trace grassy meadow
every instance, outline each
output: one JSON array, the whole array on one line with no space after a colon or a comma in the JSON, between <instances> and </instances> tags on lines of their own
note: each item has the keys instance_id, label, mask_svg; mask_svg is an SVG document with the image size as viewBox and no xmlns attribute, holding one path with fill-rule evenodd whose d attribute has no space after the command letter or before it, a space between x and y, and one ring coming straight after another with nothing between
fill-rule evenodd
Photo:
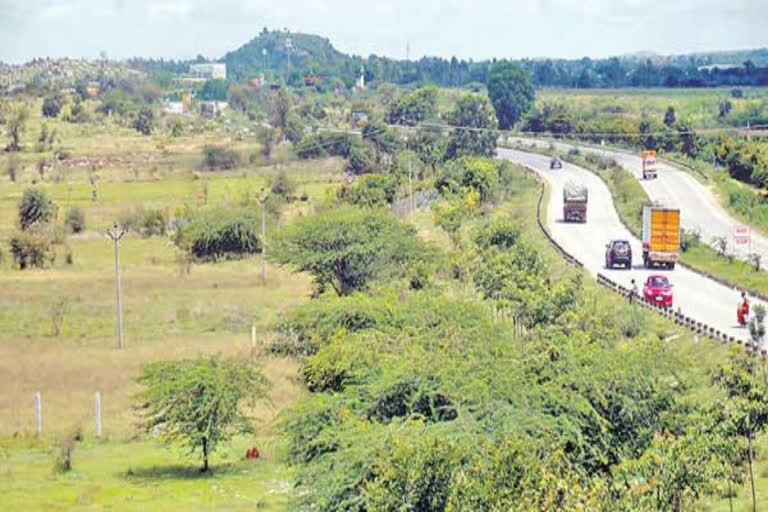
<instances>
[{"instance_id":1,"label":"grassy meadow","mask_svg":"<svg viewBox=\"0 0 768 512\"><path fill-rule=\"evenodd\" d=\"M22 168L13 184L4 171L0 181L0 367L3 389L0 395L0 476L3 507L19 507L24 510L68 510L74 508L187 510L195 508L238 510L283 510L292 484L274 422L281 410L292 405L305 391L296 376L296 360L266 356L259 348L269 340L268 328L281 312L309 300L310 279L269 264L267 282L262 281L260 257L193 265L188 275L182 271L175 246L166 236L145 237L130 231L120 243L125 348L117 351L113 244L104 231L127 212L157 207L170 215L179 208L209 205L259 207L254 198L280 172L288 174L308 200L291 204L282 210L280 223L310 212L340 180L343 162L331 159L297 164L285 146L276 146L270 165L257 158L252 164L246 155L260 152L259 145L223 123L187 119L189 129L181 137L143 136L114 120L80 125L41 118L39 102L29 106L30 118L22 140L25 149L17 156ZM251 357L251 325L256 325L258 346L255 361L272 384L269 400L252 412L261 422L257 436L240 436L212 456L213 474L202 476L182 448L166 448L137 429L133 395L139 390L134 380L143 365L152 361L212 355ZM52 268L18 271L13 264L7 241L18 228L18 204L25 188L33 185L43 189L58 207L57 224L61 224L68 208L78 206L85 213L86 229L57 246ZM246 156L238 169L211 173L201 168L202 148L210 143L229 145ZM46 169L41 180L36 162L51 158L50 152L37 151L35 139L44 123L55 131L69 157ZM81 431L83 440L74 446L72 472L57 474L53 469L62 438ZM101 392L103 436L95 438L94 392ZM39 391L42 397L42 437L35 437L34 394ZM242 461L249 446L257 446L263 455L256 461ZM0 169L6 170L9 153L0 153ZM96 176L97 196L94 200L90 178ZM279 229L272 218L267 229Z\"/></svg>"}]
</instances>

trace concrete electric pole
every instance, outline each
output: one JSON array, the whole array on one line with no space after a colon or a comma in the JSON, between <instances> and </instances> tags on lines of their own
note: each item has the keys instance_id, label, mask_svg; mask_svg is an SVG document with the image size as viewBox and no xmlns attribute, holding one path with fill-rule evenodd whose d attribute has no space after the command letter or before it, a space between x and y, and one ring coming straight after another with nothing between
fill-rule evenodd
<instances>
[{"instance_id":1,"label":"concrete electric pole","mask_svg":"<svg viewBox=\"0 0 768 512\"><path fill-rule=\"evenodd\" d=\"M262 208L262 254L262 279L266 284L267 274L266 249L266 202L268 198L268 191L262 190L262 193L259 198Z\"/></svg>"},{"instance_id":2,"label":"concrete electric pole","mask_svg":"<svg viewBox=\"0 0 768 512\"><path fill-rule=\"evenodd\" d=\"M121 291L119 261L119 241L125 235L125 230L116 224L114 224L111 228L107 230L107 235L114 241L115 249L115 269L116 289L117 311L117 321L118 349L123 349L123 327L122 316Z\"/></svg>"}]
</instances>

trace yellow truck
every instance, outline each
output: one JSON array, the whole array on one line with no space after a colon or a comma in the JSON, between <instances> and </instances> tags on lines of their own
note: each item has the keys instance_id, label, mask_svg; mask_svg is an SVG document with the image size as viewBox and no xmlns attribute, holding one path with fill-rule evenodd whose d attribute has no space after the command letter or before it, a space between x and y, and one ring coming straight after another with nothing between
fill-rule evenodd
<instances>
[{"instance_id":1,"label":"yellow truck","mask_svg":"<svg viewBox=\"0 0 768 512\"><path fill-rule=\"evenodd\" d=\"M673 270L675 265L680 259L680 209L666 207L658 204L644 205L642 215L642 236L643 260L646 268L656 265L663 265Z\"/></svg>"},{"instance_id":2,"label":"yellow truck","mask_svg":"<svg viewBox=\"0 0 768 512\"><path fill-rule=\"evenodd\" d=\"M643 179L657 178L657 167L656 150L646 150L641 153L642 163L642 175Z\"/></svg>"}]
</instances>

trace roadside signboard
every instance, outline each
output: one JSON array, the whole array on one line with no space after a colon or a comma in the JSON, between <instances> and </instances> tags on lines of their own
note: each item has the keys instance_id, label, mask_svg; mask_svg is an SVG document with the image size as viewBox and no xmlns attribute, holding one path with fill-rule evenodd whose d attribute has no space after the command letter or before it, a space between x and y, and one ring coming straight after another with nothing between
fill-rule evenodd
<instances>
[{"instance_id":1,"label":"roadside signboard","mask_svg":"<svg viewBox=\"0 0 768 512\"><path fill-rule=\"evenodd\" d=\"M751 240L750 228L742 226L737 226L734 232L734 243L737 249L747 250L749 248Z\"/></svg>"}]
</instances>

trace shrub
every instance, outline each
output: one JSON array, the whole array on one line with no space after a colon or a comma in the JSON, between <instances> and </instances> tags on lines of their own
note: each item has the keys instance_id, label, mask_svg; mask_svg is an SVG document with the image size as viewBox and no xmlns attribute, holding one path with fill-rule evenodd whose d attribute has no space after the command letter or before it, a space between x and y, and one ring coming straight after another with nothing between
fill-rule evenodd
<instances>
[{"instance_id":1,"label":"shrub","mask_svg":"<svg viewBox=\"0 0 768 512\"><path fill-rule=\"evenodd\" d=\"M60 112L61 108L61 103L59 99L55 97L49 97L44 100L42 107L42 116L49 118L54 118L58 116Z\"/></svg>"},{"instance_id":2,"label":"shrub","mask_svg":"<svg viewBox=\"0 0 768 512\"><path fill-rule=\"evenodd\" d=\"M491 247L495 247L502 250L510 249L517 242L520 237L520 231L516 223L508 219L502 218L487 222L478 228L475 235L475 242L481 249L487 249Z\"/></svg>"},{"instance_id":3,"label":"shrub","mask_svg":"<svg viewBox=\"0 0 768 512\"><path fill-rule=\"evenodd\" d=\"M296 184L288 176L285 172L281 172L271 181L270 188L272 194L279 196L287 200L293 197L296 189Z\"/></svg>"},{"instance_id":4,"label":"shrub","mask_svg":"<svg viewBox=\"0 0 768 512\"><path fill-rule=\"evenodd\" d=\"M84 231L86 225L85 220L85 216L84 211L79 207L75 206L68 209L65 220L65 224L72 233L80 233Z\"/></svg>"},{"instance_id":5,"label":"shrub","mask_svg":"<svg viewBox=\"0 0 768 512\"><path fill-rule=\"evenodd\" d=\"M43 190L36 188L27 188L24 193L19 208L19 223L22 230L25 230L38 223L48 223L54 218L56 211L56 207Z\"/></svg>"},{"instance_id":6,"label":"shrub","mask_svg":"<svg viewBox=\"0 0 768 512\"><path fill-rule=\"evenodd\" d=\"M203 151L204 155L203 163L203 167L211 171L222 170L229 170L238 166L240 162L240 156L236 151L219 146L211 145L206 145Z\"/></svg>"},{"instance_id":7,"label":"shrub","mask_svg":"<svg viewBox=\"0 0 768 512\"><path fill-rule=\"evenodd\" d=\"M257 234L260 229L260 219L256 213L246 209L219 208L200 211L189 217L183 219L174 237L174 241L177 246L187 251L198 261L217 261L223 259L232 259L241 258L249 254L254 254L261 250L261 245Z\"/></svg>"},{"instance_id":8,"label":"shrub","mask_svg":"<svg viewBox=\"0 0 768 512\"><path fill-rule=\"evenodd\" d=\"M392 203L395 199L399 183L399 179L397 175L389 174L367 174L356 179L354 184L350 186L344 186L338 189L337 196L339 200L360 206L375 207L385 206Z\"/></svg>"},{"instance_id":9,"label":"shrub","mask_svg":"<svg viewBox=\"0 0 768 512\"><path fill-rule=\"evenodd\" d=\"M159 209L149 209L144 211L141 220L140 233L145 237L166 235L167 218L163 210Z\"/></svg>"},{"instance_id":10,"label":"shrub","mask_svg":"<svg viewBox=\"0 0 768 512\"><path fill-rule=\"evenodd\" d=\"M141 110L135 120L133 125L136 130L140 133L144 135L149 135L152 133L154 126L154 114L152 110L147 108Z\"/></svg>"},{"instance_id":11,"label":"shrub","mask_svg":"<svg viewBox=\"0 0 768 512\"><path fill-rule=\"evenodd\" d=\"M29 231L16 233L10 240L10 250L13 257L20 270L24 270L31 267L43 268L48 264L52 265L55 260L55 254L50 237L42 233Z\"/></svg>"},{"instance_id":12,"label":"shrub","mask_svg":"<svg viewBox=\"0 0 768 512\"><path fill-rule=\"evenodd\" d=\"M689 249L697 247L700 243L701 239L701 233L698 229L690 231L682 229L681 243L680 244L682 252L687 252Z\"/></svg>"},{"instance_id":13,"label":"shrub","mask_svg":"<svg viewBox=\"0 0 768 512\"><path fill-rule=\"evenodd\" d=\"M377 277L403 270L406 265L413 261L426 256L426 251L412 227L393 219L384 212L363 210L350 207L344 207L316 216L299 218L287 227L280 245L273 253L279 263L294 265L298 271L306 271L312 275L320 292L329 284L339 295L346 295L366 287L371 280Z\"/></svg>"}]
</instances>

